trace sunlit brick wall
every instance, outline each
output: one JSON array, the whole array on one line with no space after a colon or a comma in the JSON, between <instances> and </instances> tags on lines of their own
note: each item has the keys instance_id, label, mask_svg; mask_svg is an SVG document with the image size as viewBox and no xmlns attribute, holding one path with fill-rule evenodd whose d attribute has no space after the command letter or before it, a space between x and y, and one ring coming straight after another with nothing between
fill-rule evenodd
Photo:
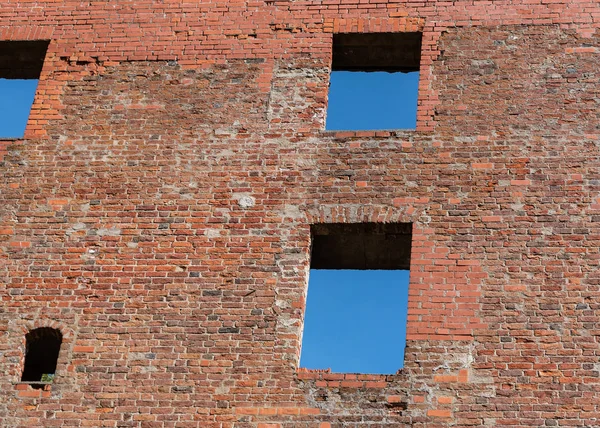
<instances>
[{"instance_id":1,"label":"sunlit brick wall","mask_svg":"<svg viewBox=\"0 0 600 428\"><path fill-rule=\"evenodd\" d=\"M595 426L599 410L598 333L599 194L597 18L600 8L592 2L459 1L449 2L222 1L218 2L27 2L10 0L0 7L0 40L51 40L24 140L0 140L0 424L7 427L36 426L304 428L399 426ZM322 222L397 222L414 224L405 369L389 376L298 370L309 261L310 224ZM423 32L417 131L324 132L332 33L336 32L418 31ZM60 330L64 338L54 383L43 391L20 383L27 330L45 325Z\"/></svg>"}]
</instances>

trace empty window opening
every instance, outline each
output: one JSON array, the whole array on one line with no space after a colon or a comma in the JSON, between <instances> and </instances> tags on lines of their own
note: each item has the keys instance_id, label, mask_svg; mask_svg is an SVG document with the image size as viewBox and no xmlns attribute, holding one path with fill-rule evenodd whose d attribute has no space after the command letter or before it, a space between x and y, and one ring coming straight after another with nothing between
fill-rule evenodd
<instances>
[{"instance_id":1,"label":"empty window opening","mask_svg":"<svg viewBox=\"0 0 600 428\"><path fill-rule=\"evenodd\" d=\"M406 33L345 33L333 35L332 68L329 91L326 130L371 130L394 129L416 129L417 106L422 32L408 32Z\"/></svg>"},{"instance_id":2,"label":"empty window opening","mask_svg":"<svg viewBox=\"0 0 600 428\"><path fill-rule=\"evenodd\" d=\"M25 363L21 381L24 382L52 382L55 374L59 352L62 341L62 335L59 330L47 327L42 327L30 331L26 336L26 346ZM33 388L43 388L42 384L34 385Z\"/></svg>"},{"instance_id":3,"label":"empty window opening","mask_svg":"<svg viewBox=\"0 0 600 428\"><path fill-rule=\"evenodd\" d=\"M19 138L23 136L34 99L40 75L48 45L48 41L0 41L0 138Z\"/></svg>"},{"instance_id":4,"label":"empty window opening","mask_svg":"<svg viewBox=\"0 0 600 428\"><path fill-rule=\"evenodd\" d=\"M391 374L403 367L406 336L406 322L412 230L411 223L382 224L378 223L356 224L316 224L311 227L312 242L311 263L300 366L309 369L329 369L338 373L358 373Z\"/></svg>"}]
</instances>

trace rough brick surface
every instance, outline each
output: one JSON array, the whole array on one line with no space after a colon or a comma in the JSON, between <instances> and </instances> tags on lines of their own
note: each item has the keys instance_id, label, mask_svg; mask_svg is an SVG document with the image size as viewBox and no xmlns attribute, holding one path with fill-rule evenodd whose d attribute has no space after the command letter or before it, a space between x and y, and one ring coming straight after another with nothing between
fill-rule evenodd
<instances>
[{"instance_id":1,"label":"rough brick surface","mask_svg":"<svg viewBox=\"0 0 600 428\"><path fill-rule=\"evenodd\" d=\"M0 40L51 40L24 140L0 140L0 424L4 427L61 426L124 427L305 428L431 426L598 426L600 395L599 345L600 231L599 36L600 6L590 1L336 1L38 1L4 0L0 9ZM298 364L309 260L310 224L320 222L413 222L413 238L405 368L396 375L381 376L298 370ZM324 132L332 32L423 31L417 131ZM27 330L45 326L60 329L64 339L52 388L33 389L20 383Z\"/></svg>"}]
</instances>

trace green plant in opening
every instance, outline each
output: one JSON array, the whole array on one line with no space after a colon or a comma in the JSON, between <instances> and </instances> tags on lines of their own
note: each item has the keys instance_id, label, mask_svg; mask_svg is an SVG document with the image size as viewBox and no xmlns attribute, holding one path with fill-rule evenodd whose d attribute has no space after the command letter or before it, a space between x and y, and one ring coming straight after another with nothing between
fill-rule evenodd
<instances>
[{"instance_id":1,"label":"green plant in opening","mask_svg":"<svg viewBox=\"0 0 600 428\"><path fill-rule=\"evenodd\" d=\"M44 382L53 382L55 375L54 373L44 373L46 374L42 374L41 381Z\"/></svg>"}]
</instances>

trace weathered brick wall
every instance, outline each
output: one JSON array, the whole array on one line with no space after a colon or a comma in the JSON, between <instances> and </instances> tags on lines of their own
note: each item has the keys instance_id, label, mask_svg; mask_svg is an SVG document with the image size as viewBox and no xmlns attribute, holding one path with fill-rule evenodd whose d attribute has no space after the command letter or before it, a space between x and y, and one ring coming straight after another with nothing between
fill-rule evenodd
<instances>
[{"instance_id":1,"label":"weathered brick wall","mask_svg":"<svg viewBox=\"0 0 600 428\"><path fill-rule=\"evenodd\" d=\"M449 2L272 1L196 3L121 1L3 1L0 11L0 40L51 40L25 140L0 141L0 425L8 427L38 426L304 428L405 426L598 426L600 391L597 297L600 287L600 190L598 34L600 7L592 2L463 1ZM345 375L297 370L306 290L311 222L397 221L414 223L405 369L393 376ZM324 132L332 32L424 31L417 132ZM60 329L64 338L55 381L49 392L20 385L26 331L42 325Z\"/></svg>"}]
</instances>

